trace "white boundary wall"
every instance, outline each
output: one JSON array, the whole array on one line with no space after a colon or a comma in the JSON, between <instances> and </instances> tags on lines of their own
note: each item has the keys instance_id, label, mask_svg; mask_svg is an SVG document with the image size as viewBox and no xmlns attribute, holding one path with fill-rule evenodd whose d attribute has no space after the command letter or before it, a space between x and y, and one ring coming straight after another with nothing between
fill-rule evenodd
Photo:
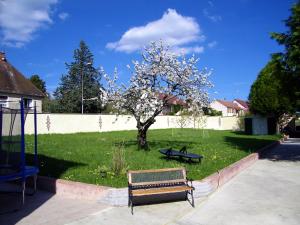
<instances>
[{"instance_id":1,"label":"white boundary wall","mask_svg":"<svg viewBox=\"0 0 300 225\"><path fill-rule=\"evenodd\" d=\"M121 115L117 117L116 115L87 114L82 115L80 114L38 114L37 116L38 134L68 133L89 132L102 132L122 130L136 130L136 122L133 116L125 115ZM221 130L237 130L239 129L237 117L220 117L202 117L197 120L201 122L194 121L192 118L187 119L183 128L201 128ZM152 129L180 128L180 122L181 116L156 116L156 122L149 128ZM33 114L28 114L26 119L25 128L26 134L34 134L33 118Z\"/></svg>"}]
</instances>

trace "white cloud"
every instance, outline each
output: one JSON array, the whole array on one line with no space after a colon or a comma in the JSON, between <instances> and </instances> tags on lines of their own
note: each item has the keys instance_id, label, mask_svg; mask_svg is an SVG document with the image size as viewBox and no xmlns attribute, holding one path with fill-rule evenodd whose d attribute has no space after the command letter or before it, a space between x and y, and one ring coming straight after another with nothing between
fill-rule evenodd
<instances>
[{"instance_id":1,"label":"white cloud","mask_svg":"<svg viewBox=\"0 0 300 225\"><path fill-rule=\"evenodd\" d=\"M62 21L66 20L69 16L69 14L65 12L61 12L63 13L58 14L58 16Z\"/></svg>"},{"instance_id":2,"label":"white cloud","mask_svg":"<svg viewBox=\"0 0 300 225\"><path fill-rule=\"evenodd\" d=\"M209 43L206 45L210 48L213 48L218 44L217 41L213 41Z\"/></svg>"},{"instance_id":3,"label":"white cloud","mask_svg":"<svg viewBox=\"0 0 300 225\"><path fill-rule=\"evenodd\" d=\"M50 16L51 6L57 3L59 0L0 0L0 26L1 30L0 37L1 43L9 46L20 47L32 40L37 30L53 22Z\"/></svg>"},{"instance_id":4,"label":"white cloud","mask_svg":"<svg viewBox=\"0 0 300 225\"><path fill-rule=\"evenodd\" d=\"M184 54L197 53L199 54L204 52L204 48L205 47L201 46L196 45L198 46L186 47L174 47L173 50L175 53L180 54Z\"/></svg>"},{"instance_id":5,"label":"white cloud","mask_svg":"<svg viewBox=\"0 0 300 225\"><path fill-rule=\"evenodd\" d=\"M110 49L114 49L116 51L130 53L138 50L142 48L146 45L151 41L163 40L163 41L176 48L180 48L185 49L189 52L199 52L204 51L198 46L189 47L182 46L196 42L203 41L205 37L200 29L199 25L194 18L190 17L186 17L179 14L173 9L169 9L163 14L162 18L148 23L144 26L135 27L131 28L124 33L119 41L107 43L106 47Z\"/></svg>"},{"instance_id":6,"label":"white cloud","mask_svg":"<svg viewBox=\"0 0 300 225\"><path fill-rule=\"evenodd\" d=\"M210 13L208 9L204 8L206 9L203 9L203 15L211 21L214 22L218 22L222 21L222 17L220 15L212 14Z\"/></svg>"}]
</instances>

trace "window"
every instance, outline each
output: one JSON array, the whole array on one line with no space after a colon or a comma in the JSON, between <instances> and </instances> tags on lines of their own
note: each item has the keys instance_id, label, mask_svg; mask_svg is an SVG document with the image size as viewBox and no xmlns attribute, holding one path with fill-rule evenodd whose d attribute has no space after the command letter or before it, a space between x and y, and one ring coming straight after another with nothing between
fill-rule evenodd
<instances>
[{"instance_id":1,"label":"window","mask_svg":"<svg viewBox=\"0 0 300 225\"><path fill-rule=\"evenodd\" d=\"M28 108L32 107L32 99L27 98L23 98L24 103L24 107L25 109Z\"/></svg>"},{"instance_id":2,"label":"window","mask_svg":"<svg viewBox=\"0 0 300 225\"><path fill-rule=\"evenodd\" d=\"M3 107L8 107L8 96L1 96L0 94L0 105Z\"/></svg>"}]
</instances>

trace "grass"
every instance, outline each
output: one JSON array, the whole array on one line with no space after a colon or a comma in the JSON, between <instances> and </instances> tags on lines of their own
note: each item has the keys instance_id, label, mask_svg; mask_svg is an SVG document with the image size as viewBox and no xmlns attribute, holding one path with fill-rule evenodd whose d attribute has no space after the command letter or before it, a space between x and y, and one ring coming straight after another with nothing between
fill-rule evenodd
<instances>
[{"instance_id":1,"label":"grass","mask_svg":"<svg viewBox=\"0 0 300 225\"><path fill-rule=\"evenodd\" d=\"M164 129L162 130L150 130L148 134L148 139L150 147L150 151L138 150L136 142L136 131L123 131L99 133L55 134L45 135L38 135L39 149L40 175L100 185L104 185L116 187L123 187L127 186L127 179L125 173L119 176L110 175L105 178L99 177L99 167L104 166L110 169L112 164L113 150L115 146L123 143L126 163L126 169L130 169L134 170L179 167L183 166L187 168L188 172L188 177L196 180L203 178L227 166L266 145L280 138L276 135L256 136L252 136L230 131L202 130L188 129ZM186 144L188 152L198 153L204 156L202 163L189 163L178 160L167 160L157 151L161 148L171 147L177 149L179 149ZM26 136L27 149L32 149L33 145L33 135ZM29 160L32 160L32 155L28 153Z\"/></svg>"}]
</instances>

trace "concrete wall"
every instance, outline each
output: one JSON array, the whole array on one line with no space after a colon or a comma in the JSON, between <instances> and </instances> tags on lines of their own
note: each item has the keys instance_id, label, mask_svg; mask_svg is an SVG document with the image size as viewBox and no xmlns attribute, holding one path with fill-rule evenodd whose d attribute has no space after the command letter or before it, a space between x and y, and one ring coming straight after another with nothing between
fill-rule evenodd
<instances>
[{"instance_id":1,"label":"concrete wall","mask_svg":"<svg viewBox=\"0 0 300 225\"><path fill-rule=\"evenodd\" d=\"M136 130L136 121L132 116L124 115L117 116L113 115L87 114L83 115L79 114L38 114L38 133L41 134L64 133L93 132L101 132L123 130ZM238 119L237 117L220 117L202 117L195 120L192 118L187 118L184 127L187 128L201 128L221 130L234 130L238 129L237 123ZM158 116L155 123L149 129L181 128L182 122L180 116ZM26 120L25 131L28 135L34 133L33 118L33 114L28 114Z\"/></svg>"},{"instance_id":2,"label":"concrete wall","mask_svg":"<svg viewBox=\"0 0 300 225\"><path fill-rule=\"evenodd\" d=\"M237 130L241 129L239 127L239 117L233 116L235 117L222 117L221 120L221 126L222 130Z\"/></svg>"}]
</instances>

